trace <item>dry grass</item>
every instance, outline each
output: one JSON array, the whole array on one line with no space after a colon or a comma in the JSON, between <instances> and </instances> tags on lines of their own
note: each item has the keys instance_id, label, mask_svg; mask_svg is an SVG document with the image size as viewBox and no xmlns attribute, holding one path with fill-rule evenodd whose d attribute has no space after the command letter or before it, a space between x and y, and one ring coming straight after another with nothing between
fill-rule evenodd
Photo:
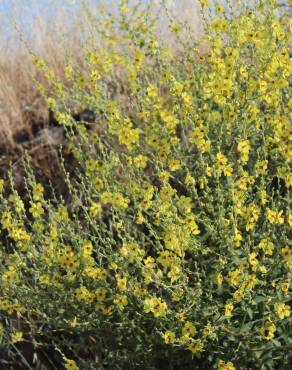
<instances>
[{"instance_id":1,"label":"dry grass","mask_svg":"<svg viewBox=\"0 0 292 370\"><path fill-rule=\"evenodd\" d=\"M87 20L84 9L79 4L85 0L47 0L48 8L43 6L46 1L30 0L4 0L9 6L9 12L0 12L0 51L1 55L0 66L0 148L5 144L6 149L15 147L22 137L30 138L34 135L33 128L38 124L48 125L49 116L48 111L38 92L35 80L37 76L33 66L30 50L38 51L48 62L58 76L61 76L66 59L70 58L77 62L83 60L84 49L81 47L85 36L90 36L97 41L98 37L89 21ZM201 33L201 23L196 0L165 0L169 9L170 16L177 21L187 21L196 33ZM163 30L162 37L174 45L175 41L171 38L167 29L167 18L163 16L160 20ZM86 0L91 12L99 13L100 0ZM161 5L160 0L150 1L155 12ZM112 0L111 6L118 3ZM139 2L133 0L132 4Z\"/></svg>"},{"instance_id":2,"label":"dry grass","mask_svg":"<svg viewBox=\"0 0 292 370\"><path fill-rule=\"evenodd\" d=\"M11 25L9 29L9 37L7 37L7 29L2 29L0 41L1 58L0 67L0 140L11 146L16 144L16 138L20 133L25 131L28 136L32 135L32 125L48 121L48 112L38 92L35 80L37 76L33 66L30 50L36 50L46 59L57 75L61 75L68 48L77 58L81 56L78 45L81 41L77 32L67 32L77 28L77 13L73 13L69 16L70 21L64 22L68 17L65 13L65 6L57 6L57 1L51 1L51 12L56 16L52 19L42 12L36 0L26 1L14 1L13 8L8 16ZM34 14L33 18L28 14ZM24 22L30 22L29 26ZM8 15L2 14L3 17Z\"/></svg>"}]
</instances>

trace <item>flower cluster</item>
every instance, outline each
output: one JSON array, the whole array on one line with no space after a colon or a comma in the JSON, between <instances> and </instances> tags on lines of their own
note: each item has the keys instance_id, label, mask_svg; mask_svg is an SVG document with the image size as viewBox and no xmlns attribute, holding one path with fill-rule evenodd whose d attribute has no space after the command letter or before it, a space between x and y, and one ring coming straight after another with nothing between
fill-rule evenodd
<instances>
[{"instance_id":1,"label":"flower cluster","mask_svg":"<svg viewBox=\"0 0 292 370\"><path fill-rule=\"evenodd\" d=\"M174 368L216 368L221 370L247 368L287 368L291 357L286 349L290 344L292 251L289 238L292 224L289 194L292 178L289 166L291 159L291 54L292 28L273 0L250 2L235 12L230 1L219 2L208 12L209 1L200 1L208 39L207 45L202 45L182 26L172 25L171 29L181 44L180 52L169 50L153 31L155 19L139 6L132 8L123 0L116 15L109 14L108 20L94 23L100 32L102 43L96 49L88 44L87 74L80 74L78 66L66 66L67 87L57 80L43 60L36 59L35 64L47 78L49 87L44 93L50 106L68 138L67 148L76 165L73 175L65 172L69 202L46 198L42 187L28 169L28 206L24 203L12 185L11 195L3 197L4 182L0 181L1 198L0 217L2 242L0 252L3 263L0 268L1 296L0 311L9 317L16 313L29 323L31 333L26 340L47 340L49 345L71 356L64 364L66 369L105 367L160 369L162 362ZM77 122L69 108L72 104L92 110L97 118L94 125ZM0 334L9 344L23 339L21 334L8 327ZM57 335L66 337L63 348Z\"/></svg>"}]
</instances>

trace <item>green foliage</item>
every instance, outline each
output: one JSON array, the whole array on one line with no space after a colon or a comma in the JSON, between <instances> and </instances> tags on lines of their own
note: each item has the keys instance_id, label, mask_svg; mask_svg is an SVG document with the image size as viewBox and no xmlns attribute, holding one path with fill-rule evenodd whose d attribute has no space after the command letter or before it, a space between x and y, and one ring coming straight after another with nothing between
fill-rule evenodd
<instances>
[{"instance_id":1,"label":"green foliage","mask_svg":"<svg viewBox=\"0 0 292 370\"><path fill-rule=\"evenodd\" d=\"M68 147L75 164L74 174L69 174L64 163L64 175L68 189L67 200L46 198L43 186L36 181L26 161L28 199L22 200L14 189L8 197L1 197L1 294L0 307L2 316L11 317L17 315L25 325L26 331L16 330L11 323L1 330L2 342L14 348L16 342L27 341L37 346L56 348L63 356L65 369L244 369L288 369L291 362L291 321L290 317L292 256L288 241L291 224L289 189L292 181L289 165L291 158L291 61L289 51L292 23L287 21L287 15L279 12L275 0L242 3L239 10L234 10L229 2L224 6L218 3L209 12L205 1L201 1L206 33L204 40L194 40L182 24L172 24L171 28L180 46L179 51L169 50L155 35L155 18L141 7L127 8L127 1L122 1L119 14L102 23L95 22L102 39L101 47L95 49L89 42L87 58L88 74L79 75L78 66L68 65L64 73L71 85L68 89L56 78L44 61L36 58L35 65L46 75L50 88L39 87L68 137ZM90 109L96 116L95 123L78 122L73 118L74 110Z\"/></svg>"}]
</instances>

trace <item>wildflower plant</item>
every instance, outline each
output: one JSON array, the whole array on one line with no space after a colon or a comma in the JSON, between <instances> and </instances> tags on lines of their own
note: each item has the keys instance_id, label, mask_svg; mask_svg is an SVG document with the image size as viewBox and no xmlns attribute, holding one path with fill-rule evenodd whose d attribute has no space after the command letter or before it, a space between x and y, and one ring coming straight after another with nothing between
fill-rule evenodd
<instances>
[{"instance_id":1,"label":"wildflower plant","mask_svg":"<svg viewBox=\"0 0 292 370\"><path fill-rule=\"evenodd\" d=\"M19 317L26 327L24 332L15 329L12 324L1 327L0 336L7 347L18 341L28 341L36 346L53 347L62 353L65 369L241 369L286 369L291 363L291 277L292 255L289 237L292 222L289 191L292 181L289 165L291 158L291 59L292 23L280 13L276 0L239 2L239 9L233 8L231 1L219 2L200 1L207 39L205 47L181 26L173 25L171 29L181 47L179 51L171 50L157 36L154 17L141 6L131 7L126 0L120 2L119 12L101 23L93 20L102 38L101 46L95 47L89 41L87 58L88 74L79 75L78 66L67 65L65 73L67 87L55 78L46 62L35 57L35 64L47 78L49 87L39 87L67 136L66 148L74 159L74 173L69 173L63 163L69 201L46 197L44 185L38 184L26 161L28 198L24 202L13 187L9 196L4 196L4 184L1 180L1 294L0 307L1 317ZM91 109L96 117L96 123L76 122L73 110Z\"/></svg>"}]
</instances>

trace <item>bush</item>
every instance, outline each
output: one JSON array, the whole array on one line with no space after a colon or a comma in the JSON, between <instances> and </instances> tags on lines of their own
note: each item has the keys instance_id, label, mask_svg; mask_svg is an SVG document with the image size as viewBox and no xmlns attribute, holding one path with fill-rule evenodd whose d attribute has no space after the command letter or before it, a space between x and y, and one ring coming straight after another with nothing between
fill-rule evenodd
<instances>
[{"instance_id":1,"label":"bush","mask_svg":"<svg viewBox=\"0 0 292 370\"><path fill-rule=\"evenodd\" d=\"M28 342L35 347L59 352L66 369L252 369L288 369L291 362L290 280L292 263L289 236L291 222L289 191L292 181L289 165L291 158L291 61L289 52L292 24L274 0L261 1L234 9L229 1L207 7L208 1L201 0L206 36L201 41L195 40L185 24L171 23L170 28L177 38L178 50L169 50L155 35L155 17L141 7L128 8L127 1L121 1L118 15L109 14L108 21L95 24L102 38L102 46L96 49L89 40L87 58L88 74L80 74L77 66L68 64L65 74L72 87L67 88L56 78L45 61L35 57L35 65L46 77L51 87L38 86L67 136L66 150L71 154L74 171L69 174L63 161L64 175L68 190L65 199L46 196L47 185L38 183L29 167L29 157L24 163L27 170L27 197L22 199L15 190L10 176L10 194L5 196L3 180L1 203L1 290L2 342L12 353L21 354L17 343ZM94 113L95 122L76 121L72 115L86 109Z\"/></svg>"}]
</instances>

